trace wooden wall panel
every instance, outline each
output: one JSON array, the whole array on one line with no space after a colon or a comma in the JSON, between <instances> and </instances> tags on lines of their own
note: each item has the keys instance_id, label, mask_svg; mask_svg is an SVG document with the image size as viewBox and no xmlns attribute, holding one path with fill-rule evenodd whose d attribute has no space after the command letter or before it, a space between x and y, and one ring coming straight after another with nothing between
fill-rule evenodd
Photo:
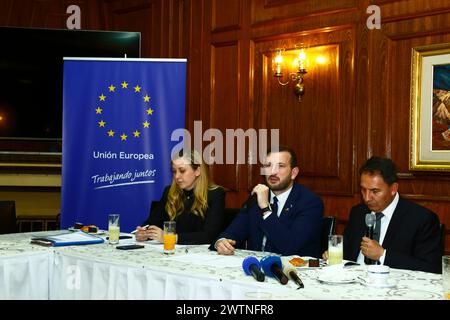
<instances>
[{"instance_id":1,"label":"wooden wall panel","mask_svg":"<svg viewBox=\"0 0 450 320\"><path fill-rule=\"evenodd\" d=\"M383 38L379 53L386 58L381 66L375 65L383 76L384 86L371 86L375 96L380 97L380 107L376 109L384 113L384 119L390 119L390 121L383 121L380 129L385 135L384 139L377 139L378 143L383 143L387 150L386 154L396 160L400 174L402 194L407 197L421 199L450 200L450 175L444 172L436 173L413 171L409 170L410 123L409 118L411 102L410 88L411 80L411 51L413 47L446 42L450 42L450 13L445 11L430 17L415 17L399 21L387 22L382 29ZM424 37L424 32L429 35Z\"/></svg>"},{"instance_id":2,"label":"wooden wall panel","mask_svg":"<svg viewBox=\"0 0 450 320\"><path fill-rule=\"evenodd\" d=\"M204 99L202 95L203 83L205 76L205 66L209 73L210 65L205 61L211 50L209 45L210 39L210 32L203 32L206 21L210 16L205 17L204 13L205 7L204 3L200 1L189 2L185 11L189 18L185 20L186 30L190 31L184 38L186 42L186 48L189 48L189 52L184 53L188 56L187 73L187 77L190 81L187 81L186 114L186 128L192 132L193 130L194 120L201 119L202 103ZM203 48L207 43L209 50Z\"/></svg>"},{"instance_id":3,"label":"wooden wall panel","mask_svg":"<svg viewBox=\"0 0 450 320\"><path fill-rule=\"evenodd\" d=\"M450 42L450 28L449 3L442 1L431 2L411 1L398 2L394 1L390 3L380 3L382 15L382 30L367 31L368 37L368 60L370 64L366 89L369 103L368 118L368 131L360 131L368 137L368 155L382 155L390 157L395 161L399 169L400 187L400 194L435 211L438 215L442 223L446 224L448 234L448 222L450 215L450 172L422 172L409 170L410 120L411 48L436 43ZM450 250L449 242L447 237L446 251ZM358 148L364 152L364 145L359 144Z\"/></svg>"},{"instance_id":4,"label":"wooden wall panel","mask_svg":"<svg viewBox=\"0 0 450 320\"><path fill-rule=\"evenodd\" d=\"M287 39L262 41L256 45L255 92L256 127L280 129L280 143L293 147L298 156L301 172L299 180L318 192L348 195L353 195L353 155L354 137L352 133L354 101L353 79L354 31L345 29L325 33L321 31L298 38L294 37ZM300 41L306 44L315 43L306 51L310 61L305 80L305 93L300 103L295 96L292 83L282 88L273 75L272 60L275 53L274 48L294 49ZM327 60L324 64L315 63L315 58L319 55Z\"/></svg>"},{"instance_id":5,"label":"wooden wall panel","mask_svg":"<svg viewBox=\"0 0 450 320\"><path fill-rule=\"evenodd\" d=\"M111 1L106 1L103 5L105 16L105 27L107 30L128 31L137 31L141 32L141 56L144 58L173 57L185 57L184 44L183 40L184 32L184 1L177 0L155 1L130 1L115 0Z\"/></svg>"},{"instance_id":6,"label":"wooden wall panel","mask_svg":"<svg viewBox=\"0 0 450 320\"><path fill-rule=\"evenodd\" d=\"M66 24L67 20L71 14L66 13L67 8L72 5L77 5L80 9L81 29L101 29L101 27L98 23L99 21L98 17L93 17L88 13L94 12L98 12L98 5L97 1L79 0L66 0L57 2L49 0L50 1L35 1L34 5L35 11L32 16L32 27L39 26L41 21L45 22L42 27L49 28L61 28L65 29L67 28Z\"/></svg>"},{"instance_id":7,"label":"wooden wall panel","mask_svg":"<svg viewBox=\"0 0 450 320\"><path fill-rule=\"evenodd\" d=\"M338 11L338 12L347 11L357 7L357 0L343 0L339 1L327 0L323 1L305 0L300 1L284 0L254 0L250 2L252 6L251 8L252 14L251 23L256 24L264 22L273 22L277 20L283 20L297 18L303 16L325 14Z\"/></svg>"},{"instance_id":8,"label":"wooden wall panel","mask_svg":"<svg viewBox=\"0 0 450 320\"><path fill-rule=\"evenodd\" d=\"M12 0L3 0L5 1L0 1L0 12L3 14L0 14L0 25L3 26L12 26L12 24L10 20L11 18L11 9L12 11L14 1Z\"/></svg>"},{"instance_id":9,"label":"wooden wall panel","mask_svg":"<svg viewBox=\"0 0 450 320\"><path fill-rule=\"evenodd\" d=\"M81 29L102 29L103 27L99 18L99 10L98 1L78 0L66 0L62 1L48 0L25 0L21 1L5 0L0 2L0 25L5 26L27 27L48 28L53 28L66 29L66 21L70 15L65 12L70 5L76 5L80 7L81 13Z\"/></svg>"},{"instance_id":10,"label":"wooden wall panel","mask_svg":"<svg viewBox=\"0 0 450 320\"><path fill-rule=\"evenodd\" d=\"M238 63L239 51L239 47L237 43L225 43L223 44L216 44L212 46L211 59L211 87L210 118L210 127L220 130L225 139L226 135L226 129L236 128L239 121L239 85L240 87L239 76L240 72ZM218 151L223 151L225 165L217 165L213 167L213 172L216 182L229 189L235 191L239 190L238 166L235 164L229 164L226 160L226 155L225 148L227 148L227 144L224 138L223 147ZM209 128L203 128L204 131ZM238 150L235 146L234 150Z\"/></svg>"},{"instance_id":11,"label":"wooden wall panel","mask_svg":"<svg viewBox=\"0 0 450 320\"><path fill-rule=\"evenodd\" d=\"M218 0L212 0L212 21L211 30L214 32L218 32L228 30L239 29L241 26L241 12L242 0L230 0L226 1Z\"/></svg>"},{"instance_id":12,"label":"wooden wall panel","mask_svg":"<svg viewBox=\"0 0 450 320\"><path fill-rule=\"evenodd\" d=\"M255 43L255 54L245 49L241 50L241 58L250 55L250 78L253 85L253 92L250 96L250 128L281 128L281 142L294 146L300 156L300 163L304 166L299 180L323 196L327 213L338 217L338 232L342 232L351 207L360 202L358 168L371 155L391 156L400 166L401 194L429 207L437 212L442 222L446 222L450 214L448 199L450 174L440 173L437 184L435 174L410 172L408 167L409 123L410 50L414 41L423 44L447 41L449 33L447 13L449 9L449 4L439 0L430 5L420 1L374 1L381 7L383 30L369 30L366 25L368 1L355 2L349 1L324 2L314 1L249 0L242 3L251 7L249 20L244 18L239 33L228 30L216 30L212 36L215 41L237 41ZM306 76L306 93L303 102L296 108L290 88L278 88L272 76L271 66L272 50L278 47L292 48L295 42L307 42L313 47L331 45L337 46L336 67L327 69L322 74L320 69ZM247 186L248 191L258 180L258 167L253 165L250 170L252 177Z\"/></svg>"},{"instance_id":13,"label":"wooden wall panel","mask_svg":"<svg viewBox=\"0 0 450 320\"><path fill-rule=\"evenodd\" d=\"M387 22L398 21L409 19L413 19L417 17L431 17L436 14L448 12L450 10L448 1L446 0L425 1L417 0L375 0L370 3L379 6L382 13L382 24ZM426 24L421 26L426 28Z\"/></svg>"},{"instance_id":14,"label":"wooden wall panel","mask_svg":"<svg viewBox=\"0 0 450 320\"><path fill-rule=\"evenodd\" d=\"M141 31L141 57L160 57L162 45L161 46L162 32L161 24L162 14L162 6L160 2L153 1L136 5L129 4L125 7L121 1L112 1L104 4L106 15L106 23L105 27L107 30L128 31Z\"/></svg>"}]
</instances>

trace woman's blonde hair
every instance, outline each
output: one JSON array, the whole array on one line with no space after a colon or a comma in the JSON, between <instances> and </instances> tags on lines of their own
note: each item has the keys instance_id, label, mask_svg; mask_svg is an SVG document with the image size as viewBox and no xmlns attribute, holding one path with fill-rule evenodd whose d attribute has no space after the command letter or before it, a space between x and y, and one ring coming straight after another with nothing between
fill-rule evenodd
<instances>
[{"instance_id":1,"label":"woman's blonde hair","mask_svg":"<svg viewBox=\"0 0 450 320\"><path fill-rule=\"evenodd\" d=\"M193 194L194 192L194 201L191 210L192 213L202 218L204 218L208 206L207 197L208 190L216 189L218 187L211 179L208 166L203 162L199 153L195 150L182 150L172 158L172 164L175 159L183 158L188 161L193 170L200 168L200 174L194 183ZM172 181L168 195L168 200L166 204L165 209L171 220L173 220L184 211L183 191L177 184L174 175Z\"/></svg>"}]
</instances>

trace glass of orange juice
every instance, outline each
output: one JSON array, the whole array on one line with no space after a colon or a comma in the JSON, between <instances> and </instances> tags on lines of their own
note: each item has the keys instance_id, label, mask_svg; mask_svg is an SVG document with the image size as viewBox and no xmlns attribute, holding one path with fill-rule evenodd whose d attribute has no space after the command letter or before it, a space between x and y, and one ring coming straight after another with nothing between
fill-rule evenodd
<instances>
[{"instance_id":1,"label":"glass of orange juice","mask_svg":"<svg viewBox=\"0 0 450 320\"><path fill-rule=\"evenodd\" d=\"M163 236L164 250L164 254L173 254L175 253L176 233L176 222L174 221L165 221L164 223Z\"/></svg>"}]
</instances>

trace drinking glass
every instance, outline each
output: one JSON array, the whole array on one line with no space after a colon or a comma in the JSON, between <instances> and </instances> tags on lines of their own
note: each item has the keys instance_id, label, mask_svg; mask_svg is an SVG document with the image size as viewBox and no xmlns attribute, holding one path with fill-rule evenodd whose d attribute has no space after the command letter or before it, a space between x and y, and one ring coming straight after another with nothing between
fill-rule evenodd
<instances>
[{"instance_id":1,"label":"drinking glass","mask_svg":"<svg viewBox=\"0 0 450 320\"><path fill-rule=\"evenodd\" d=\"M176 222L174 221L165 221L164 224L163 234L164 250L164 254L171 254L175 253L176 232Z\"/></svg>"},{"instance_id":2,"label":"drinking glass","mask_svg":"<svg viewBox=\"0 0 450 320\"><path fill-rule=\"evenodd\" d=\"M450 300L450 255L446 255L442 257L442 280L443 285L444 299L449 300Z\"/></svg>"},{"instance_id":3,"label":"drinking glass","mask_svg":"<svg viewBox=\"0 0 450 320\"><path fill-rule=\"evenodd\" d=\"M109 214L108 217L108 222L109 240L109 244L118 244L119 242L120 228L120 215L118 214Z\"/></svg>"},{"instance_id":4,"label":"drinking glass","mask_svg":"<svg viewBox=\"0 0 450 320\"><path fill-rule=\"evenodd\" d=\"M341 235L330 235L329 237L328 250L328 264L330 265L341 264L343 261L343 236Z\"/></svg>"}]
</instances>

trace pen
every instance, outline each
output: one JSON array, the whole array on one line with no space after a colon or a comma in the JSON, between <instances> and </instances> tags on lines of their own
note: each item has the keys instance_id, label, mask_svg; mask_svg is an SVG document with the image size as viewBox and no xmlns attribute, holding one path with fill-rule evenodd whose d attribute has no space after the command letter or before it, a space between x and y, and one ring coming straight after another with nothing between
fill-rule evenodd
<instances>
[{"instance_id":1,"label":"pen","mask_svg":"<svg viewBox=\"0 0 450 320\"><path fill-rule=\"evenodd\" d=\"M130 233L133 234L137 232L138 230L137 229L133 231ZM143 228L147 228L150 226L148 224L142 227Z\"/></svg>"}]
</instances>

